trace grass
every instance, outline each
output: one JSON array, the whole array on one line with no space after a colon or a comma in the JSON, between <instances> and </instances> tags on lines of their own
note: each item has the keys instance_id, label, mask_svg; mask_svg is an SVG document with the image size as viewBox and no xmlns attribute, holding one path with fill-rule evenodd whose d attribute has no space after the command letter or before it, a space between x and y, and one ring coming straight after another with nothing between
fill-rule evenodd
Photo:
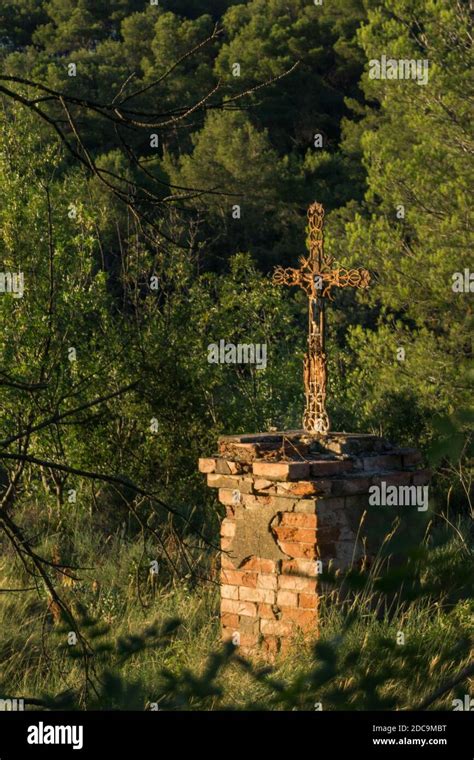
<instances>
[{"instance_id":1,"label":"grass","mask_svg":"<svg viewBox=\"0 0 474 760\"><path fill-rule=\"evenodd\" d=\"M390 610L380 605L380 567L373 567L363 589L357 588L347 601L337 600L337 590L327 593L321 605L321 633L317 643L301 639L270 668L262 662L248 663L223 648L219 638L218 585L210 563L211 582L197 582L191 577L174 581L161 563L158 577L151 578L147 570L155 548L137 535L128 537L119 531L106 537L87 528L87 520L77 522L73 536L65 537L50 529L37 551L44 556L61 555L61 561L82 566L77 582L59 574L56 580L72 609L83 620L84 630L96 653L90 662L97 693L90 689L85 704L88 708L154 709L313 709L321 703L323 709L407 709L416 707L439 686L462 670L471 659L474 606L466 568L472 559L468 525L459 523L446 539L446 529L442 528L444 543L432 536L422 568L417 571L417 592L411 601L393 595ZM0 695L45 699L61 694L66 706L77 705L77 696L84 693L84 662L77 654L80 646L67 644L70 626L55 622L42 587L37 590L0 594L1 659ZM0 567L0 589L32 587L31 578L6 547ZM451 709L453 698L469 693L470 681L464 681L432 704L433 709ZM179 618L177 629L166 633L166 624ZM407 588L414 585L409 579L404 581Z\"/></svg>"}]
</instances>

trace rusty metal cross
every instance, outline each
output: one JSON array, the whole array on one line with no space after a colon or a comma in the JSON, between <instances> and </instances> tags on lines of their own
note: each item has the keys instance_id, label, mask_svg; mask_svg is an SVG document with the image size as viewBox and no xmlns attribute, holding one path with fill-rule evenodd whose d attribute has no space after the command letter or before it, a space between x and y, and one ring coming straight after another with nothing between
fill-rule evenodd
<instances>
[{"instance_id":1,"label":"rusty metal cross","mask_svg":"<svg viewBox=\"0 0 474 760\"><path fill-rule=\"evenodd\" d=\"M309 256L299 258L300 269L276 267L273 276L273 283L277 285L299 286L305 291L309 299L308 348L304 361L304 381L306 402L303 423L304 431L315 434L328 434L330 424L326 408L327 358L325 350L325 299L333 300L332 288L341 287L368 288L370 281L370 273L364 269L348 269L338 266L332 257L325 254L323 232L324 210L320 203L312 203L308 210L309 236Z\"/></svg>"}]
</instances>

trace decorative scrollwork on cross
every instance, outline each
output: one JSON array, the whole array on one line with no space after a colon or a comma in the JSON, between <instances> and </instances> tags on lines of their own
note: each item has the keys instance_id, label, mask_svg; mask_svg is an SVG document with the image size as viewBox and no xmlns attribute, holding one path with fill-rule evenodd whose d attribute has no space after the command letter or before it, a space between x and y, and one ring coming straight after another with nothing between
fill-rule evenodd
<instances>
[{"instance_id":1,"label":"decorative scrollwork on cross","mask_svg":"<svg viewBox=\"0 0 474 760\"><path fill-rule=\"evenodd\" d=\"M299 258L300 268L284 268L280 266L275 267L272 281L276 285L300 286L309 297L308 348L304 361L304 382L306 402L303 420L303 428L308 432L315 434L325 434L329 432L330 424L326 409L327 359L325 348L325 300L334 300L331 289L351 287L366 289L370 283L370 273L364 269L349 269L339 266L332 257L324 253L324 239L323 235L324 209L320 203L312 203L308 210L309 236L309 256Z\"/></svg>"}]
</instances>

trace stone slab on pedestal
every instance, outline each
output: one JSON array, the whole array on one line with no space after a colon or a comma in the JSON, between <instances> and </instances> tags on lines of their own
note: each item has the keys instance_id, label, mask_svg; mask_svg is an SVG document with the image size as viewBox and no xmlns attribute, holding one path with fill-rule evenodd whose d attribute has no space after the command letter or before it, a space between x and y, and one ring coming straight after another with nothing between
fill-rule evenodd
<instances>
[{"instance_id":1,"label":"stone slab on pedestal","mask_svg":"<svg viewBox=\"0 0 474 760\"><path fill-rule=\"evenodd\" d=\"M395 447L381 437L361 434L333 433L323 436L312 436L302 430L219 437L217 456L199 459L200 471L207 474L208 486L218 489L218 499L227 509L221 527L221 617L223 637L232 639L244 654L261 654L272 658L288 644L297 632L315 637L318 629L318 607L321 590L317 575L330 568L343 569L368 563L377 552L381 542L379 513L368 512L370 487L383 483L405 489L407 494L429 482L430 472L421 467L422 456L416 449ZM390 510L382 522L382 528L393 521L396 515Z\"/></svg>"}]
</instances>

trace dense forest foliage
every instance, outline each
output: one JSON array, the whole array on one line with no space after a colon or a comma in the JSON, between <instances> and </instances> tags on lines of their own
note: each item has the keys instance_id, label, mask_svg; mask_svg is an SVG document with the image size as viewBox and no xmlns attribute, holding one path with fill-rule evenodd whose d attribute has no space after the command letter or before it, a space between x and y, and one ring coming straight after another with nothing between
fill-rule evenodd
<instances>
[{"instance_id":1,"label":"dense forest foliage","mask_svg":"<svg viewBox=\"0 0 474 760\"><path fill-rule=\"evenodd\" d=\"M24 561L40 574L48 596L54 583L48 570L40 567L40 554L73 565L91 563L82 534L92 531L96 558L121 535L132 543L134 568L119 572L138 576L151 539L168 570L190 576L202 570L205 540L215 540L218 512L195 466L199 456L214 450L218 434L300 427L303 405L302 360L306 345L306 300L303 293L270 284L274 265L292 266L306 250L306 206L315 199L326 206L325 247L342 264L370 268L374 279L368 293L342 292L328 311L329 409L334 429L378 433L396 442L420 446L437 467L434 494L436 512L454 506L457 516L469 515L469 430L472 420L472 283L456 289L454 281L469 268L472 237L472 87L469 3L432 0L334 0L316 4L309 0L67 0L3 0L0 10L0 243L3 271L24 273L24 296L0 295L0 371L2 512L5 555L30 543ZM268 345L268 367L209 364L207 346L221 340ZM368 61L381 56L429 60L429 82L369 78Z\"/></svg>"}]
</instances>

